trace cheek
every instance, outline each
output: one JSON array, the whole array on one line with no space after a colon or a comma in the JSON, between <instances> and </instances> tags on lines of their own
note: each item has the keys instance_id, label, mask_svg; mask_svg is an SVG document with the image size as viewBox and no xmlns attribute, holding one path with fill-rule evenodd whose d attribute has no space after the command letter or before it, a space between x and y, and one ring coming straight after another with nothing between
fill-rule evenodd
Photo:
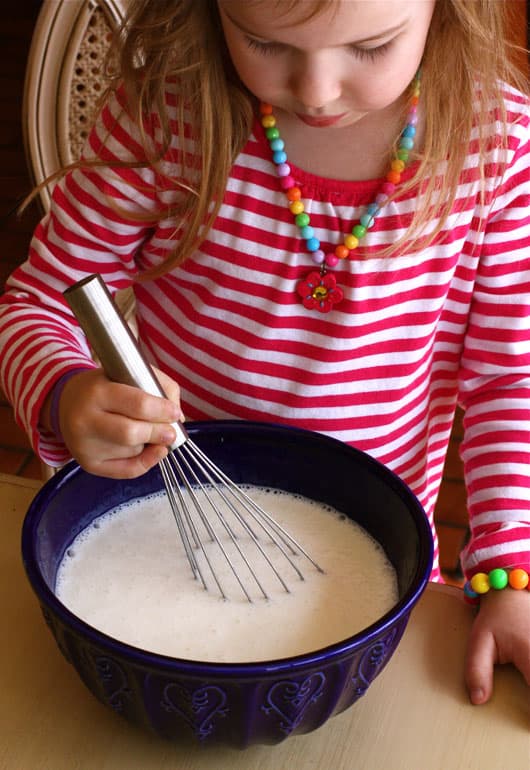
<instances>
[{"instance_id":1,"label":"cheek","mask_svg":"<svg viewBox=\"0 0 530 770\"><path fill-rule=\"evenodd\" d=\"M358 82L351 83L347 97L343 90L342 100L350 102L350 106L354 107L356 111L367 112L376 112L387 107L398 99L403 91L393 87L389 87L388 82L373 79L369 82L365 82L360 88Z\"/></svg>"},{"instance_id":2,"label":"cheek","mask_svg":"<svg viewBox=\"0 0 530 770\"><path fill-rule=\"evenodd\" d=\"M228 28L225 28L225 41L234 67L240 79L250 92L259 99L267 101L277 92L285 78L284 68L280 66L277 56L264 56L251 49L241 35Z\"/></svg>"},{"instance_id":3,"label":"cheek","mask_svg":"<svg viewBox=\"0 0 530 770\"><path fill-rule=\"evenodd\" d=\"M234 33L223 25L224 27L225 42L233 65L241 80L248 85L248 79L251 74L251 70L249 60L249 50Z\"/></svg>"},{"instance_id":4,"label":"cheek","mask_svg":"<svg viewBox=\"0 0 530 770\"><path fill-rule=\"evenodd\" d=\"M240 52L235 52L232 56L232 60L235 68L241 80L253 95L263 100L267 101L267 95L276 92L280 78L273 64L267 60L261 61L257 61L256 57L243 54Z\"/></svg>"},{"instance_id":5,"label":"cheek","mask_svg":"<svg viewBox=\"0 0 530 770\"><path fill-rule=\"evenodd\" d=\"M409 86L416 74L419 63L412 59L398 59L383 65L372 64L367 68L363 77L358 77L350 82L350 92L362 108L370 111L383 109L398 100Z\"/></svg>"}]
</instances>

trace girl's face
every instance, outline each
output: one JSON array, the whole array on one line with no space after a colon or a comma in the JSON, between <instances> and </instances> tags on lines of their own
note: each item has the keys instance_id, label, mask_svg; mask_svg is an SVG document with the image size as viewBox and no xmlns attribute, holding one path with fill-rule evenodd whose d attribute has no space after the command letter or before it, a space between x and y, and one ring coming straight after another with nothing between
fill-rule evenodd
<instances>
[{"instance_id":1,"label":"girl's face","mask_svg":"<svg viewBox=\"0 0 530 770\"><path fill-rule=\"evenodd\" d=\"M282 4L273 0L217 0L228 49L240 79L256 97L314 127L343 126L351 125L369 113L389 107L402 95L413 78L420 64L436 0L338 0L310 17L312 3L300 2L288 6L290 10L282 10Z\"/></svg>"}]
</instances>

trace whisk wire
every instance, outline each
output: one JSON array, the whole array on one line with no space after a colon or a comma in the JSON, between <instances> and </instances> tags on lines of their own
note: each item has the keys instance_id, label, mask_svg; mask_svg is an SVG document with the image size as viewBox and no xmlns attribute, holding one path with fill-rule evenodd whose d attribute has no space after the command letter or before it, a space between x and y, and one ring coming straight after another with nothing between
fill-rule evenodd
<instances>
[{"instance_id":1,"label":"whisk wire","mask_svg":"<svg viewBox=\"0 0 530 770\"><path fill-rule=\"evenodd\" d=\"M292 554L301 554L321 573L325 572L296 539L268 513L249 496L245 493L244 489L236 484L218 467L210 459L192 440L188 439L185 446L190 450L203 465L213 471L215 476L215 483L221 482L233 492L250 516L282 551L287 558L289 557L281 546L280 538L290 549ZM241 522L245 528L249 527L248 521L236 510L235 515L241 518ZM299 569L290 561L296 572ZM304 579L302 574L300 579Z\"/></svg>"},{"instance_id":2,"label":"whisk wire","mask_svg":"<svg viewBox=\"0 0 530 770\"><path fill-rule=\"evenodd\" d=\"M286 551L281 541L274 536L255 515L254 510L265 512L237 485L222 472L199 448L193 441L189 440L186 444L186 450L199 455L202 463L201 470L212 487L250 537L286 592L291 593L288 586L260 542L259 538L245 518L227 495L225 489L229 491L235 501L240 503L267 535L270 541L279 549L300 579L305 580L302 573ZM224 524L224 518L215 504L213 508L217 516L221 518ZM240 552L236 536L234 542ZM297 554L291 547L292 556ZM253 569L249 567L251 572L255 577ZM252 503L252 508L246 503ZM211 470L212 476L207 472Z\"/></svg>"},{"instance_id":3,"label":"whisk wire","mask_svg":"<svg viewBox=\"0 0 530 770\"><path fill-rule=\"evenodd\" d=\"M179 483L180 479L199 517L210 537L211 542L215 542L249 602L253 601L221 540L212 527L198 498L194 487L190 482L186 474L179 463L176 454L180 459L184 459L179 449L175 449L169 456L179 478L171 471L172 481L169 492L176 490L188 525L192 531L194 538L203 554L223 598L227 598L225 593L221 586L216 572L213 568L205 550L203 542L194 523L188 503L183 494ZM193 468L186 463L187 467L198 487L203 493L205 498L225 527L226 531L230 534L230 529L223 520L222 514L213 503L207 489L196 474ZM235 538L232 534L231 540L236 547L265 598L268 596Z\"/></svg>"},{"instance_id":4,"label":"whisk wire","mask_svg":"<svg viewBox=\"0 0 530 770\"><path fill-rule=\"evenodd\" d=\"M180 489L173 490L171 468L169 464L168 458L164 458L159 464L169 502L187 558L193 574L195 578L199 578L204 588L207 590L207 585L194 553L194 548L199 548L199 541L193 534L193 530L190 529L194 542L192 545L182 515L185 508L185 503L182 497ZM180 509L177 503L177 499L172 492L176 491L177 495L181 504Z\"/></svg>"},{"instance_id":5,"label":"whisk wire","mask_svg":"<svg viewBox=\"0 0 530 770\"><path fill-rule=\"evenodd\" d=\"M181 480L185 485L190 494L201 520L205 517L204 509L198 501L193 484L188 487L188 481L175 457L176 453L179 458L183 460L196 485L202 492L211 510L215 515L228 535L231 543L236 549L264 598L269 599L268 594L239 542L237 534L230 525L222 510L213 498L214 494L219 497L226 507L249 535L257 548L286 592L290 592L288 586L253 531L221 487L214 476L209 473L205 467L201 467L201 472L205 477L207 485L199 477L183 455L183 448L181 447L173 452L172 460ZM219 546L232 571L248 599L251 600L232 561L220 540L214 532L214 540ZM285 553L296 572L300 572ZM216 469L213 463L209 462L210 469Z\"/></svg>"}]
</instances>

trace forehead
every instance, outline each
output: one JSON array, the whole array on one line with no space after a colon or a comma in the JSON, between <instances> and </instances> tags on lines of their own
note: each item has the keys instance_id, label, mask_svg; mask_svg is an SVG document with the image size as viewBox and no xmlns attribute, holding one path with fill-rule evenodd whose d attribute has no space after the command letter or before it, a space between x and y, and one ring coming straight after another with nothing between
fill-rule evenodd
<instances>
[{"instance_id":1,"label":"forehead","mask_svg":"<svg viewBox=\"0 0 530 770\"><path fill-rule=\"evenodd\" d=\"M260 37L282 41L286 35L303 35L309 38L315 34L314 44L318 45L322 35L350 39L374 36L392 26L397 26L414 17L412 5L429 0L218 0L219 7L230 20L244 31Z\"/></svg>"},{"instance_id":2,"label":"forehead","mask_svg":"<svg viewBox=\"0 0 530 770\"><path fill-rule=\"evenodd\" d=\"M343 0L218 0L219 5L229 13L243 17L283 20L287 17L291 23L296 24L310 19L326 10L331 12L339 6ZM351 0L353 4L358 0Z\"/></svg>"}]
</instances>

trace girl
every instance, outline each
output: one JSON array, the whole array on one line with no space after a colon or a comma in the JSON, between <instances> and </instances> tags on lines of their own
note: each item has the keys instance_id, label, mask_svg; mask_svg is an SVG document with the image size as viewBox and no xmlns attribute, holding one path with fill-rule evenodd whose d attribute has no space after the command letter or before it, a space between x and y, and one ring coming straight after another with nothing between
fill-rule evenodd
<instances>
[{"instance_id":1,"label":"girl","mask_svg":"<svg viewBox=\"0 0 530 770\"><path fill-rule=\"evenodd\" d=\"M125 479L142 473L166 454L174 420L230 417L285 422L330 434L372 454L400 475L420 499L432 523L436 552L432 580L440 579L433 515L456 403L466 409L463 449L472 537L462 556L467 577L506 567L523 581L530 565L530 164L528 97L514 87L502 30L503 4L495 0L307 0L135 0L121 40L119 70L87 144L84 161L69 169L56 187L51 210L36 229L28 261L11 275L1 306L2 385L43 461L57 466L73 456L91 473ZM108 381L98 368L61 294L68 285L98 271L113 291L133 285L139 337L146 353L158 368L168 399L159 399ZM472 702L483 703L491 696L493 664L513 661L530 683L530 592L510 589L491 591L482 598L469 643L465 677ZM478 594L490 585L478 576L473 584Z\"/></svg>"}]
</instances>

